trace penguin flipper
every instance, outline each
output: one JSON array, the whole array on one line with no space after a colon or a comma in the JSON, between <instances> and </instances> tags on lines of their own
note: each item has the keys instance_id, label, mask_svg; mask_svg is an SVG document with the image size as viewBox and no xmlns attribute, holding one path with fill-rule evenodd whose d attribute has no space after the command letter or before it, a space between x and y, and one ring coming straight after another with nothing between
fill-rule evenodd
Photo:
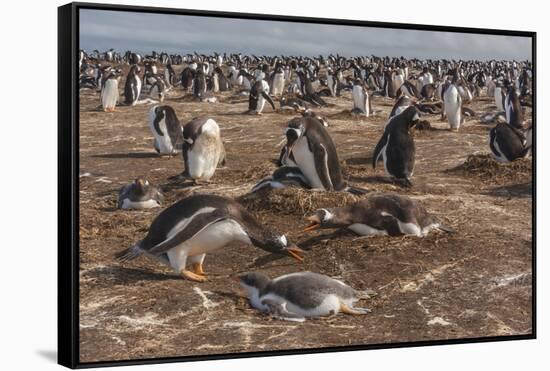
<instances>
[{"instance_id":1,"label":"penguin flipper","mask_svg":"<svg viewBox=\"0 0 550 371\"><path fill-rule=\"evenodd\" d=\"M264 299L261 303L268 307L269 313L276 318L289 321L300 322L304 322L305 318L297 314L289 312L284 304L270 299Z\"/></svg>"},{"instance_id":2,"label":"penguin flipper","mask_svg":"<svg viewBox=\"0 0 550 371\"><path fill-rule=\"evenodd\" d=\"M172 237L148 249L147 253L157 256L162 254L192 238L206 228L213 224L223 220L228 219L229 215L224 211L220 209L216 209L210 213L206 213L197 215L181 230Z\"/></svg>"},{"instance_id":3,"label":"penguin flipper","mask_svg":"<svg viewBox=\"0 0 550 371\"><path fill-rule=\"evenodd\" d=\"M276 110L275 105L271 97L266 92L262 91L261 93L264 98L269 102L273 109L274 110Z\"/></svg>"},{"instance_id":4,"label":"penguin flipper","mask_svg":"<svg viewBox=\"0 0 550 371\"><path fill-rule=\"evenodd\" d=\"M324 145L320 144L320 145L314 147L314 155L316 158L315 165L316 171L323 186L327 190L334 190L334 187L331 180L328 163L328 154Z\"/></svg>"},{"instance_id":5,"label":"penguin flipper","mask_svg":"<svg viewBox=\"0 0 550 371\"><path fill-rule=\"evenodd\" d=\"M387 144L388 136L387 132L385 131L375 148L373 153L372 162L373 169L376 168L376 164L378 161L381 154L381 152L385 145Z\"/></svg>"}]
</instances>

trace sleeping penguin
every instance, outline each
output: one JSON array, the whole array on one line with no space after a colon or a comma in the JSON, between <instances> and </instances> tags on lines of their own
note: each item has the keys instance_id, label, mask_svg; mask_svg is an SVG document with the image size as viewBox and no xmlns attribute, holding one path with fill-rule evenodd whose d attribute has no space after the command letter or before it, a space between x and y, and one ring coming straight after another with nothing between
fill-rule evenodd
<instances>
[{"instance_id":1,"label":"sleeping penguin","mask_svg":"<svg viewBox=\"0 0 550 371\"><path fill-rule=\"evenodd\" d=\"M369 299L375 293L370 290L358 291L340 281L324 275L306 271L288 274L272 279L261 273L255 272L243 274L238 277L240 285L246 290L251 306L276 318L289 321L302 322L307 318L329 316L341 313L353 315L364 315L371 311L366 308L354 308L355 303L362 299Z\"/></svg>"},{"instance_id":2,"label":"sleeping penguin","mask_svg":"<svg viewBox=\"0 0 550 371\"><path fill-rule=\"evenodd\" d=\"M175 155L183 142L183 130L181 125L173 108L167 105L161 106L156 106L152 107L149 113L149 126L154 136L154 148L161 156L166 155L170 156Z\"/></svg>"},{"instance_id":3,"label":"sleeping penguin","mask_svg":"<svg viewBox=\"0 0 550 371\"><path fill-rule=\"evenodd\" d=\"M359 188L348 186L343 179L337 152L333 141L328 132L320 121L312 117L301 117L292 119L285 130L287 142L282 152L281 162L284 164L295 164L301 171L307 180L310 188L331 191L346 191L360 194L366 191Z\"/></svg>"},{"instance_id":4,"label":"sleeping penguin","mask_svg":"<svg viewBox=\"0 0 550 371\"><path fill-rule=\"evenodd\" d=\"M416 107L410 106L401 113L392 117L386 126L383 134L381 138L374 149L372 165L374 169L381 156L382 157L386 173L391 177L402 182L407 186L412 186L411 178L413 174L415 159L415 147L414 140L410 132L410 128L414 126L419 120L419 116Z\"/></svg>"},{"instance_id":5,"label":"sleeping penguin","mask_svg":"<svg viewBox=\"0 0 550 371\"><path fill-rule=\"evenodd\" d=\"M183 175L184 177L193 179L196 184L202 181L207 182L212 178L217 167L225 163L225 152L220 133L220 128L214 119L206 117L199 117L194 119L185 125L183 131L183 136L182 153L185 169Z\"/></svg>"},{"instance_id":6,"label":"sleeping penguin","mask_svg":"<svg viewBox=\"0 0 550 371\"><path fill-rule=\"evenodd\" d=\"M254 186L250 192L251 193L267 189L280 189L294 186L306 189L310 188L307 180L298 167L292 166L281 166L274 171L272 175L264 178Z\"/></svg>"},{"instance_id":7,"label":"sleeping penguin","mask_svg":"<svg viewBox=\"0 0 550 371\"><path fill-rule=\"evenodd\" d=\"M121 188L118 199L118 208L123 209L146 209L160 207L164 199L163 195L158 188L152 185L145 179L140 177L135 180L131 183Z\"/></svg>"},{"instance_id":8,"label":"sleeping penguin","mask_svg":"<svg viewBox=\"0 0 550 371\"><path fill-rule=\"evenodd\" d=\"M303 259L300 254L304 252L287 240L286 236L259 223L255 217L236 201L216 195L196 194L183 199L164 210L154 219L146 236L134 245L115 254L117 260L126 261L134 259L141 255L145 255L154 258L171 267L184 278L198 282L207 281L203 268L203 263L206 253L223 248L234 242L255 246L270 253L289 256L302 263ZM192 266L192 271L187 268L188 261Z\"/></svg>"},{"instance_id":9,"label":"sleeping penguin","mask_svg":"<svg viewBox=\"0 0 550 371\"><path fill-rule=\"evenodd\" d=\"M311 223L303 232L308 232L315 229L346 228L361 236L378 235L387 235L391 236L412 235L419 237L424 237L434 229L451 232L450 228L440 223L436 218L429 214L421 204L407 197L392 193L382 193L346 206L327 209L320 209L306 219Z\"/></svg>"}]
</instances>

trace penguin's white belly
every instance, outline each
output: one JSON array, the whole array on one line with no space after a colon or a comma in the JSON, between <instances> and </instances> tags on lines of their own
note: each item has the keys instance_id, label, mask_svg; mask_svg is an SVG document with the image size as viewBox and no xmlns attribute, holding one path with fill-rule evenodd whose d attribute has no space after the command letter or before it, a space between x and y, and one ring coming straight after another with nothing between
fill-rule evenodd
<instances>
[{"instance_id":1,"label":"penguin's white belly","mask_svg":"<svg viewBox=\"0 0 550 371\"><path fill-rule=\"evenodd\" d=\"M171 154L174 152L174 148L169 135L168 136L165 119L162 119L158 125L160 129L164 135L162 136L158 135L158 134L154 128L151 128L153 132L158 150L160 154L165 155ZM152 121L150 125L153 125Z\"/></svg>"},{"instance_id":2,"label":"penguin's white belly","mask_svg":"<svg viewBox=\"0 0 550 371\"><path fill-rule=\"evenodd\" d=\"M246 233L236 221L230 219L215 223L209 226L184 243L184 247L188 256L192 256L201 255L221 248L234 241L241 241L249 244L251 243Z\"/></svg>"},{"instance_id":3,"label":"penguin's white belly","mask_svg":"<svg viewBox=\"0 0 550 371\"><path fill-rule=\"evenodd\" d=\"M139 100L141 92L142 84L142 83L141 79L137 78L136 81L136 94L135 99L133 103L135 103Z\"/></svg>"},{"instance_id":4,"label":"penguin's white belly","mask_svg":"<svg viewBox=\"0 0 550 371\"><path fill-rule=\"evenodd\" d=\"M208 180L213 176L220 159L222 145L218 126L214 120L209 119L203 126L202 134L196 139L192 149L188 153L188 163L189 167L188 172L191 178L195 179Z\"/></svg>"},{"instance_id":5,"label":"penguin's white belly","mask_svg":"<svg viewBox=\"0 0 550 371\"><path fill-rule=\"evenodd\" d=\"M354 86L352 96L353 94L353 98L354 108L359 108L362 112L366 112L365 96L361 88L357 86Z\"/></svg>"},{"instance_id":6,"label":"penguin's white belly","mask_svg":"<svg viewBox=\"0 0 550 371\"><path fill-rule=\"evenodd\" d=\"M383 236L388 234L387 231L374 228L368 225L360 223L355 223L347 227L354 232L359 235L365 236L370 235L381 235Z\"/></svg>"},{"instance_id":7,"label":"penguin's white belly","mask_svg":"<svg viewBox=\"0 0 550 371\"><path fill-rule=\"evenodd\" d=\"M502 95L501 90L503 90L499 87L497 87L494 89L494 93L495 103L498 111L504 111L504 109L502 101Z\"/></svg>"},{"instance_id":8,"label":"penguin's white belly","mask_svg":"<svg viewBox=\"0 0 550 371\"><path fill-rule=\"evenodd\" d=\"M415 223L409 222L403 222L396 218L392 215L384 211L380 213L383 216L390 216L394 217L397 221L399 229L402 234L410 235L414 235L420 237L424 236L423 235L423 231L419 225Z\"/></svg>"},{"instance_id":9,"label":"penguin's white belly","mask_svg":"<svg viewBox=\"0 0 550 371\"><path fill-rule=\"evenodd\" d=\"M275 74L275 75L273 83L273 92L272 90L273 95L281 95L284 89L284 73Z\"/></svg>"},{"instance_id":10,"label":"penguin's white belly","mask_svg":"<svg viewBox=\"0 0 550 371\"><path fill-rule=\"evenodd\" d=\"M105 83L101 95L102 106L105 110L105 108L115 108L118 100L118 82L112 79L108 79Z\"/></svg>"},{"instance_id":11,"label":"penguin's white belly","mask_svg":"<svg viewBox=\"0 0 550 371\"><path fill-rule=\"evenodd\" d=\"M265 105L266 100L265 99L261 94L258 98L256 109L255 111L258 113L262 113L263 109Z\"/></svg>"},{"instance_id":12,"label":"penguin's white belly","mask_svg":"<svg viewBox=\"0 0 550 371\"><path fill-rule=\"evenodd\" d=\"M259 298L259 310L265 311L269 309L260 303L264 300L270 300L280 304L289 312L304 317L316 317L327 316L339 313L342 304L349 306L353 306L354 300L342 300L337 296L333 294L326 295L326 296L319 306L312 308L303 308L295 304L276 294L269 293ZM251 300L251 302L254 307L254 303Z\"/></svg>"},{"instance_id":13,"label":"penguin's white belly","mask_svg":"<svg viewBox=\"0 0 550 371\"><path fill-rule=\"evenodd\" d=\"M148 209L153 208L160 207L159 203L155 200L139 201L132 201L126 198L123 202L121 206L122 209Z\"/></svg>"},{"instance_id":14,"label":"penguin's white belly","mask_svg":"<svg viewBox=\"0 0 550 371\"><path fill-rule=\"evenodd\" d=\"M461 100L460 95L457 89L454 85L450 85L447 89L444 94L444 107L447 118L451 128L456 129L460 127L461 121Z\"/></svg>"},{"instance_id":15,"label":"penguin's white belly","mask_svg":"<svg viewBox=\"0 0 550 371\"><path fill-rule=\"evenodd\" d=\"M301 137L294 146L292 152L296 163L308 181L309 185L313 188L318 189L325 189L318 175L315 165L315 158L313 152L310 152L306 137Z\"/></svg>"}]
</instances>

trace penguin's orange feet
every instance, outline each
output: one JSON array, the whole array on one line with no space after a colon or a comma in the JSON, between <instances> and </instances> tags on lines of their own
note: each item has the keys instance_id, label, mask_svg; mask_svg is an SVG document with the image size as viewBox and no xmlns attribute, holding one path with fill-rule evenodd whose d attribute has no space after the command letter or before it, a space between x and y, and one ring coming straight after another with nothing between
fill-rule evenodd
<instances>
[{"instance_id":1,"label":"penguin's orange feet","mask_svg":"<svg viewBox=\"0 0 550 371\"><path fill-rule=\"evenodd\" d=\"M193 267L193 272L198 275L202 276L206 276L206 274L203 269L202 264L203 263L195 263L191 266Z\"/></svg>"},{"instance_id":2,"label":"penguin's orange feet","mask_svg":"<svg viewBox=\"0 0 550 371\"><path fill-rule=\"evenodd\" d=\"M370 312L370 310L366 308L354 308L350 307L345 304L342 303L340 307L340 311L345 314L356 315L364 315Z\"/></svg>"},{"instance_id":3,"label":"penguin's orange feet","mask_svg":"<svg viewBox=\"0 0 550 371\"><path fill-rule=\"evenodd\" d=\"M181 276L186 279L197 282L203 282L207 281L207 278L204 276L200 275L185 269L181 271Z\"/></svg>"}]
</instances>

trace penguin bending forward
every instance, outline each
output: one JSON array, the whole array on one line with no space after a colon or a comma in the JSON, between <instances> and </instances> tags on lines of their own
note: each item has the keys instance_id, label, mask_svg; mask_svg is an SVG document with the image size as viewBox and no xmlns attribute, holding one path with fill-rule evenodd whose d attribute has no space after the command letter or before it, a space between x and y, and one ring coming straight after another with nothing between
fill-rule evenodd
<instances>
[{"instance_id":1,"label":"penguin bending forward","mask_svg":"<svg viewBox=\"0 0 550 371\"><path fill-rule=\"evenodd\" d=\"M216 195L197 194L183 199L164 210L153 221L146 236L132 247L118 252L115 256L118 260L125 261L131 260L141 255L152 257L172 267L178 274L187 279L199 282L206 281L203 264L206 253L222 248L233 242L239 242L257 247L268 252L278 254L290 256L301 262L303 259L300 254L304 252L295 245L290 243L285 236L259 223L255 217L236 201ZM187 268L188 259L192 266L192 271Z\"/></svg>"},{"instance_id":2,"label":"penguin bending forward","mask_svg":"<svg viewBox=\"0 0 550 371\"><path fill-rule=\"evenodd\" d=\"M401 113L392 117L386 126L383 135L375 147L373 155L373 169L382 156L386 173L391 177L403 182L408 186L412 186L411 179L414 170L415 158L415 147L414 140L410 132L410 128L419 122L419 117L416 107L410 105Z\"/></svg>"},{"instance_id":3,"label":"penguin bending forward","mask_svg":"<svg viewBox=\"0 0 550 371\"><path fill-rule=\"evenodd\" d=\"M185 125L183 131L183 135L182 154L185 168L183 176L192 179L197 183L201 181L208 182L212 177L217 167L225 163L225 152L220 133L220 128L214 119L205 117L199 117L194 119Z\"/></svg>"},{"instance_id":4,"label":"penguin bending forward","mask_svg":"<svg viewBox=\"0 0 550 371\"><path fill-rule=\"evenodd\" d=\"M156 106L152 107L149 113L149 126L154 136L154 148L161 156L166 155L171 156L176 154L183 141L183 130L181 125L174 110L171 106L166 105L162 106Z\"/></svg>"},{"instance_id":5,"label":"penguin bending forward","mask_svg":"<svg viewBox=\"0 0 550 371\"><path fill-rule=\"evenodd\" d=\"M318 228L322 229L335 228L347 228L359 235L365 236L372 235L387 235L391 236L412 235L419 237L424 237L431 231L436 229L448 232L453 232L450 228L441 224L436 218L429 214L421 204L407 197L392 193L382 193L346 206L327 209L319 209L313 215L306 218L311 224L303 230L307 232Z\"/></svg>"},{"instance_id":6,"label":"penguin bending forward","mask_svg":"<svg viewBox=\"0 0 550 371\"><path fill-rule=\"evenodd\" d=\"M489 131L489 146L493 156L499 162L505 163L513 161L517 159L526 157L530 154L532 145L531 142L531 128L524 131L519 129L514 128L505 123L499 123Z\"/></svg>"}]
</instances>

